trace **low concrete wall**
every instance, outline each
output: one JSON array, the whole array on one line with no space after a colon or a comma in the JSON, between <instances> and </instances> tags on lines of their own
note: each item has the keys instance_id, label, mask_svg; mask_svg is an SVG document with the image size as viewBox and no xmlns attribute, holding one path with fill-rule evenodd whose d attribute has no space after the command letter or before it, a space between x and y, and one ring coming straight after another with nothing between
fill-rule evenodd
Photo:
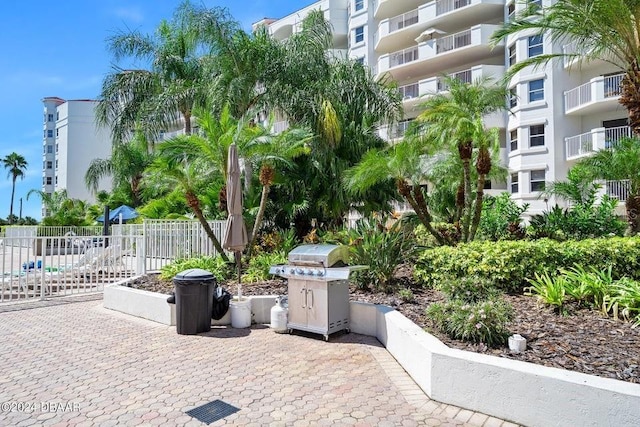
<instances>
[{"instance_id":1,"label":"low concrete wall","mask_svg":"<svg viewBox=\"0 0 640 427\"><path fill-rule=\"evenodd\" d=\"M168 295L126 287L126 283L134 279L127 279L120 282L105 286L103 304L105 308L121 312L171 326L176 325L176 315L175 304L170 304L166 302ZM252 323L270 323L270 310L275 304L275 296L255 296L251 298ZM212 325L231 325L230 311L229 310L221 320L212 320Z\"/></svg>"},{"instance_id":2,"label":"low concrete wall","mask_svg":"<svg viewBox=\"0 0 640 427\"><path fill-rule=\"evenodd\" d=\"M371 329L366 319L376 318L376 337L398 361L424 391L433 399L533 427L562 426L640 426L640 385L542 366L514 360L452 349L420 328L400 313L388 307L362 303L351 303L352 331L358 333L369 333Z\"/></svg>"}]
</instances>

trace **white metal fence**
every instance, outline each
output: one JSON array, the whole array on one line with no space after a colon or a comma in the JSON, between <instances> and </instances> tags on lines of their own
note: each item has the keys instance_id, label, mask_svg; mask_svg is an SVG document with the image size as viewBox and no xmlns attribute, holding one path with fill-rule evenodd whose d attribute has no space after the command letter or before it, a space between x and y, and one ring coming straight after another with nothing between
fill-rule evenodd
<instances>
[{"instance_id":1,"label":"white metal fence","mask_svg":"<svg viewBox=\"0 0 640 427\"><path fill-rule=\"evenodd\" d=\"M414 46L403 50L391 53L390 56L389 63L390 67L398 66L410 62L415 61L419 59L419 50L418 46Z\"/></svg>"},{"instance_id":2,"label":"white metal fence","mask_svg":"<svg viewBox=\"0 0 640 427\"><path fill-rule=\"evenodd\" d=\"M436 15L438 16L452 11L465 6L469 5L471 0L436 0Z\"/></svg>"},{"instance_id":3,"label":"white metal fence","mask_svg":"<svg viewBox=\"0 0 640 427\"><path fill-rule=\"evenodd\" d=\"M405 13L394 17L389 20L389 31L394 32L414 24L418 23L419 19L418 12L418 8L413 10Z\"/></svg>"},{"instance_id":4,"label":"white metal fence","mask_svg":"<svg viewBox=\"0 0 640 427\"><path fill-rule=\"evenodd\" d=\"M0 240L0 262L3 268L0 283L0 302L24 300L102 291L105 284L159 269L177 259L206 255L217 255L216 251L204 228L196 221L180 221L148 220L141 224L113 225L109 237L98 234L72 234L61 228L35 227L45 236L35 236L34 227L8 227L4 229L4 235ZM225 221L211 221L209 226L220 242L224 241ZM55 237L47 236L55 232L65 233Z\"/></svg>"},{"instance_id":5,"label":"white metal fence","mask_svg":"<svg viewBox=\"0 0 640 427\"><path fill-rule=\"evenodd\" d=\"M463 47L467 46L471 44L472 36L470 29L448 36L446 36L436 40L435 44L436 46L436 53L438 54L442 53Z\"/></svg>"}]
</instances>

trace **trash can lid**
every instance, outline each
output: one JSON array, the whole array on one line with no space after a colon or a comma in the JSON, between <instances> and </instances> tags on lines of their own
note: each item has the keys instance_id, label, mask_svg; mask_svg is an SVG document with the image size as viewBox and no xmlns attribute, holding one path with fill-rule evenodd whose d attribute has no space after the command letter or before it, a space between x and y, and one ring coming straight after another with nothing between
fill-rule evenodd
<instances>
[{"instance_id":1,"label":"trash can lid","mask_svg":"<svg viewBox=\"0 0 640 427\"><path fill-rule=\"evenodd\" d=\"M185 270L177 274L173 279L184 280L190 281L189 280L197 281L204 280L210 280L215 278L212 272L201 269L191 269Z\"/></svg>"}]
</instances>

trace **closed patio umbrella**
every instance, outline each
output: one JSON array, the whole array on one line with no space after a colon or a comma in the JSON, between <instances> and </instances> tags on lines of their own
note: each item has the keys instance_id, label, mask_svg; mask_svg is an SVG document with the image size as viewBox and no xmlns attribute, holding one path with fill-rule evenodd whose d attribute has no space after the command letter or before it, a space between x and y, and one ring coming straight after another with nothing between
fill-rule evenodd
<instances>
[{"instance_id":1,"label":"closed patio umbrella","mask_svg":"<svg viewBox=\"0 0 640 427\"><path fill-rule=\"evenodd\" d=\"M228 156L228 168L226 188L227 194L227 200L228 218L226 224L226 232L225 239L223 243L224 248L234 252L234 256L238 271L238 297L242 297L241 286L241 254L248 242L248 237L242 213L243 212L242 201L242 189L240 179L240 169L237 148L234 143L229 147Z\"/></svg>"}]
</instances>

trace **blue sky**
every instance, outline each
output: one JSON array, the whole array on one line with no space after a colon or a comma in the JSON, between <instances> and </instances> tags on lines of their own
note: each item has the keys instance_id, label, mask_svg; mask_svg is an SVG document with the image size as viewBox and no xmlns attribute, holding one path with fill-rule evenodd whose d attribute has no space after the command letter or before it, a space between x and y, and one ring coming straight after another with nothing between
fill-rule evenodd
<instances>
[{"instance_id":1,"label":"blue sky","mask_svg":"<svg viewBox=\"0 0 640 427\"><path fill-rule=\"evenodd\" d=\"M40 199L34 194L27 202L26 195L31 189L41 189L42 175L42 97L55 96L65 99L78 99L97 98L103 77L110 71L112 59L106 49L105 39L119 30L136 29L151 34L162 19L169 19L181 1L151 0L67 0L56 2L37 0L30 0L25 2L3 2L0 18L0 94L3 99L0 103L0 158L14 151L25 157L29 164L25 179L17 182L13 213L18 215L19 199L23 198L23 215L40 219ZM249 31L251 23L266 17L280 18L308 5L313 1L275 0L191 0L196 4L203 4L208 7L220 6L229 8L232 15ZM6 177L7 171L0 168L0 218L9 215L11 180Z\"/></svg>"}]
</instances>

